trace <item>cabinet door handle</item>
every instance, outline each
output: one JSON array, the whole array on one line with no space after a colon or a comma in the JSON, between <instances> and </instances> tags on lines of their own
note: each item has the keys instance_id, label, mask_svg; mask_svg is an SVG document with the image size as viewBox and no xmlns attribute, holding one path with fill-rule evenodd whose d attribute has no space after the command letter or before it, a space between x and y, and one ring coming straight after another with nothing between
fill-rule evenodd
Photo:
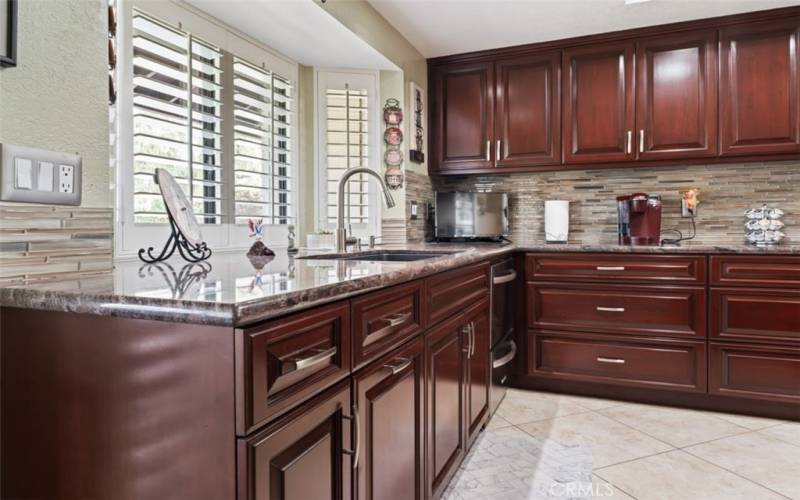
<instances>
[{"instance_id":1,"label":"cabinet door handle","mask_svg":"<svg viewBox=\"0 0 800 500\"><path fill-rule=\"evenodd\" d=\"M499 162L501 159L501 140L497 140L496 142L495 157L496 162Z\"/></svg>"},{"instance_id":2,"label":"cabinet door handle","mask_svg":"<svg viewBox=\"0 0 800 500\"><path fill-rule=\"evenodd\" d=\"M623 307L610 307L598 306L597 305L596 310L602 312L625 312L625 308Z\"/></svg>"},{"instance_id":3,"label":"cabinet door handle","mask_svg":"<svg viewBox=\"0 0 800 500\"><path fill-rule=\"evenodd\" d=\"M625 364L625 359L619 358L598 357L596 358L597 362L611 364Z\"/></svg>"},{"instance_id":4,"label":"cabinet door handle","mask_svg":"<svg viewBox=\"0 0 800 500\"><path fill-rule=\"evenodd\" d=\"M410 311L406 313L399 313L388 316L383 320L388 323L387 327L393 327L398 326L406 322L410 319L412 314Z\"/></svg>"},{"instance_id":5,"label":"cabinet door handle","mask_svg":"<svg viewBox=\"0 0 800 500\"><path fill-rule=\"evenodd\" d=\"M299 359L284 361L282 364L281 371L283 375L296 371L302 370L319 364L331 358L336 355L338 348L335 346L324 350L316 350L316 353L308 357Z\"/></svg>"},{"instance_id":6,"label":"cabinet door handle","mask_svg":"<svg viewBox=\"0 0 800 500\"><path fill-rule=\"evenodd\" d=\"M471 347L470 358L474 355L475 349L475 343L476 338L475 333L475 327L474 322L470 321L471 341Z\"/></svg>"},{"instance_id":7,"label":"cabinet door handle","mask_svg":"<svg viewBox=\"0 0 800 500\"><path fill-rule=\"evenodd\" d=\"M409 358L399 358L400 363L395 365L391 364L384 365L384 367L391 372L391 375L395 375L403 371L412 364L413 359Z\"/></svg>"},{"instance_id":8,"label":"cabinet door handle","mask_svg":"<svg viewBox=\"0 0 800 500\"><path fill-rule=\"evenodd\" d=\"M642 153L644 152L644 136L645 132L644 129L640 129L639 134L639 152Z\"/></svg>"},{"instance_id":9,"label":"cabinet door handle","mask_svg":"<svg viewBox=\"0 0 800 500\"><path fill-rule=\"evenodd\" d=\"M342 451L346 454L353 456L353 469L357 469L359 461L361 441L360 436L361 428L358 410L358 406L354 404L352 407L352 416L343 415L342 418L349 420L354 421L355 431L354 429L355 437L355 445L352 450L345 448Z\"/></svg>"},{"instance_id":10,"label":"cabinet door handle","mask_svg":"<svg viewBox=\"0 0 800 500\"><path fill-rule=\"evenodd\" d=\"M491 141L489 140L487 140L486 147L486 160L487 162L491 162Z\"/></svg>"},{"instance_id":11,"label":"cabinet door handle","mask_svg":"<svg viewBox=\"0 0 800 500\"><path fill-rule=\"evenodd\" d=\"M596 266L596 270L599 271L624 271L626 267L622 266Z\"/></svg>"},{"instance_id":12,"label":"cabinet door handle","mask_svg":"<svg viewBox=\"0 0 800 500\"><path fill-rule=\"evenodd\" d=\"M508 273L503 275L493 277L492 283L495 285L507 283L515 280L517 276L516 270L512 270Z\"/></svg>"},{"instance_id":13,"label":"cabinet door handle","mask_svg":"<svg viewBox=\"0 0 800 500\"><path fill-rule=\"evenodd\" d=\"M631 154L632 150L632 131L628 129L626 137L626 154Z\"/></svg>"}]
</instances>

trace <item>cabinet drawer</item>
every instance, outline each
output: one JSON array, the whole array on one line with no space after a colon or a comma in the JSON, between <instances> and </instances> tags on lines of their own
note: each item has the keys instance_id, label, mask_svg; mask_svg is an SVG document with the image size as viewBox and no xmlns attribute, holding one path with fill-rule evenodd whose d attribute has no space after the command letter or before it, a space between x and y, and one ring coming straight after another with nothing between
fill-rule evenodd
<instances>
[{"instance_id":1,"label":"cabinet drawer","mask_svg":"<svg viewBox=\"0 0 800 500\"><path fill-rule=\"evenodd\" d=\"M352 300L353 342L354 366L360 366L385 353L409 339L421 333L423 329L423 281L418 281L369 294Z\"/></svg>"},{"instance_id":2,"label":"cabinet drawer","mask_svg":"<svg viewBox=\"0 0 800 500\"><path fill-rule=\"evenodd\" d=\"M455 314L463 311L466 306L484 297L488 296L490 284L489 273L490 268L488 262L482 262L439 274L427 279L427 286L429 325L433 325Z\"/></svg>"},{"instance_id":3,"label":"cabinet drawer","mask_svg":"<svg viewBox=\"0 0 800 500\"><path fill-rule=\"evenodd\" d=\"M742 340L800 344L800 290L714 288L710 289L710 338L721 340Z\"/></svg>"},{"instance_id":4,"label":"cabinet drawer","mask_svg":"<svg viewBox=\"0 0 800 500\"><path fill-rule=\"evenodd\" d=\"M614 336L557 334L553 332L538 332L529 334L529 374L543 377L666 389L693 392L706 392L705 342L662 339L621 339Z\"/></svg>"},{"instance_id":5,"label":"cabinet drawer","mask_svg":"<svg viewBox=\"0 0 800 500\"><path fill-rule=\"evenodd\" d=\"M537 280L580 281L633 283L652 282L675 284L704 284L706 280L706 256L647 255L586 253L576 254L562 254L546 253L544 254L527 254L526 259L526 275L528 280L533 281Z\"/></svg>"},{"instance_id":6,"label":"cabinet drawer","mask_svg":"<svg viewBox=\"0 0 800 500\"><path fill-rule=\"evenodd\" d=\"M255 435L237 440L237 500L263 500L350 499L352 488L353 453L351 391L348 382L343 382L305 403Z\"/></svg>"},{"instance_id":7,"label":"cabinet drawer","mask_svg":"<svg viewBox=\"0 0 800 500\"><path fill-rule=\"evenodd\" d=\"M709 371L709 392L713 394L736 396L799 403L800 399L800 349L784 347L760 346L710 342Z\"/></svg>"},{"instance_id":8,"label":"cabinet drawer","mask_svg":"<svg viewBox=\"0 0 800 500\"><path fill-rule=\"evenodd\" d=\"M348 375L351 367L350 324L350 309L347 301L298 313L236 332L237 380L237 433L244 435L275 416Z\"/></svg>"},{"instance_id":9,"label":"cabinet drawer","mask_svg":"<svg viewBox=\"0 0 800 500\"><path fill-rule=\"evenodd\" d=\"M549 283L529 283L527 287L528 293L528 324L530 328L584 331L619 334L641 334L704 338L706 333L705 322L705 289L701 287L651 287L635 285L605 285Z\"/></svg>"},{"instance_id":10,"label":"cabinet drawer","mask_svg":"<svg viewBox=\"0 0 800 500\"><path fill-rule=\"evenodd\" d=\"M794 256L770 256L757 255L753 256L712 256L710 262L711 275L710 280L712 285L733 286L776 287L800 287L800 257Z\"/></svg>"}]
</instances>

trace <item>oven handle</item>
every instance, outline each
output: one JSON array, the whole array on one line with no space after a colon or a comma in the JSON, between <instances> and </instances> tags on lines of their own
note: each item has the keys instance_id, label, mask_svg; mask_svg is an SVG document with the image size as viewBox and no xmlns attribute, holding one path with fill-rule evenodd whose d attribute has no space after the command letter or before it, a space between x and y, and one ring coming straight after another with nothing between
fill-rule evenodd
<instances>
[{"instance_id":1,"label":"oven handle","mask_svg":"<svg viewBox=\"0 0 800 500\"><path fill-rule=\"evenodd\" d=\"M498 276L493 277L493 284L496 285L507 283L515 280L517 276L516 270L511 269L510 272L504 275Z\"/></svg>"},{"instance_id":2,"label":"oven handle","mask_svg":"<svg viewBox=\"0 0 800 500\"><path fill-rule=\"evenodd\" d=\"M515 356L517 352L517 346L515 342L511 339L510 344L511 348L507 354L498 359L493 361L492 366L494 369L499 368L506 365L512 361Z\"/></svg>"}]
</instances>

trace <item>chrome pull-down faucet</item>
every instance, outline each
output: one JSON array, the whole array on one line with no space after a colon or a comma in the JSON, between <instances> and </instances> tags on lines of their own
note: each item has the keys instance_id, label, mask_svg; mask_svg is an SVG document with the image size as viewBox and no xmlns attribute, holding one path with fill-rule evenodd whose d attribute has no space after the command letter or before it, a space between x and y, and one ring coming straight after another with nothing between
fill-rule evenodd
<instances>
[{"instance_id":1,"label":"chrome pull-down faucet","mask_svg":"<svg viewBox=\"0 0 800 500\"><path fill-rule=\"evenodd\" d=\"M354 175L363 173L374 176L378 181L382 189L387 208L391 208L395 206L395 202L384 181L381 175L373 170L366 167L354 167L345 171L339 182L338 189L338 209L336 233L336 252L345 252L348 244L347 231L344 225L345 203L344 197L345 189L348 180Z\"/></svg>"}]
</instances>

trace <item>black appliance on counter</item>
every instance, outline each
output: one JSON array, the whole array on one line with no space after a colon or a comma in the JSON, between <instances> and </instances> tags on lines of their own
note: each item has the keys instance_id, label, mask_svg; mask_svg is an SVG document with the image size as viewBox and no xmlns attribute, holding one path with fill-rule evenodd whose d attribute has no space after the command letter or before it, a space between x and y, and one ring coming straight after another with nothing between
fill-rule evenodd
<instances>
[{"instance_id":1,"label":"black appliance on counter","mask_svg":"<svg viewBox=\"0 0 800 500\"><path fill-rule=\"evenodd\" d=\"M490 328L492 369L492 383L490 389L490 411L493 415L504 398L506 393L513 361L517 351L517 346L514 340L513 293L513 286L517 276L512 259L506 259L492 264L491 272L492 285L490 298L491 302L491 324Z\"/></svg>"}]
</instances>

